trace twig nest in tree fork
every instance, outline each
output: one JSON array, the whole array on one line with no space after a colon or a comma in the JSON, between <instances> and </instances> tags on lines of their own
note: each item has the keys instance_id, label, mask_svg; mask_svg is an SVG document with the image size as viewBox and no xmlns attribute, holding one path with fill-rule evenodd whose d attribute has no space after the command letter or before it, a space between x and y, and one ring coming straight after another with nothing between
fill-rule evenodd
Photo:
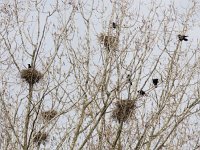
<instances>
[{"instance_id":1,"label":"twig nest in tree fork","mask_svg":"<svg viewBox=\"0 0 200 150\"><path fill-rule=\"evenodd\" d=\"M115 103L115 108L112 113L112 118L116 120L120 123L120 122L124 122L128 120L131 116L132 115L135 108L135 101L133 100L120 100Z\"/></svg>"},{"instance_id":2,"label":"twig nest in tree fork","mask_svg":"<svg viewBox=\"0 0 200 150\"><path fill-rule=\"evenodd\" d=\"M39 81L43 76L40 72L33 68L29 68L27 69L23 69L21 72L21 77L23 80L24 78L26 82L30 84L34 84L39 82Z\"/></svg>"},{"instance_id":3,"label":"twig nest in tree fork","mask_svg":"<svg viewBox=\"0 0 200 150\"><path fill-rule=\"evenodd\" d=\"M42 142L48 141L47 140L48 134L43 132L40 132L39 130L39 132L35 134L33 138L33 142L40 144Z\"/></svg>"},{"instance_id":4,"label":"twig nest in tree fork","mask_svg":"<svg viewBox=\"0 0 200 150\"><path fill-rule=\"evenodd\" d=\"M57 114L57 111L53 110L48 110L50 111L45 111L41 113L42 118L47 121L49 121L54 118Z\"/></svg>"},{"instance_id":5,"label":"twig nest in tree fork","mask_svg":"<svg viewBox=\"0 0 200 150\"><path fill-rule=\"evenodd\" d=\"M118 42L118 40L115 36L107 35L106 35L103 33L102 32L98 38L100 43L102 43L105 47L105 48L109 49L108 50L117 48L119 40Z\"/></svg>"}]
</instances>

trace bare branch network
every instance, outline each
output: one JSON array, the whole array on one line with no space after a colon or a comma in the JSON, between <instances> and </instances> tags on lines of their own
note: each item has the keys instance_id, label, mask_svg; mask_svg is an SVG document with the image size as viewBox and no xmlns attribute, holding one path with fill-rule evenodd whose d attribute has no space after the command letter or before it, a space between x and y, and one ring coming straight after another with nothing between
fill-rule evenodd
<instances>
[{"instance_id":1,"label":"bare branch network","mask_svg":"<svg viewBox=\"0 0 200 150\"><path fill-rule=\"evenodd\" d=\"M200 149L200 136L200 52L199 31L200 21L199 17L200 5L198 1L177 0L173 2L153 0L149 1L143 0L87 0L54 0L50 1L42 0L29 1L15 0L11 1L1 1L0 6L0 84L0 150L16 149L31 150L37 149L68 150L139 150Z\"/></svg>"}]
</instances>

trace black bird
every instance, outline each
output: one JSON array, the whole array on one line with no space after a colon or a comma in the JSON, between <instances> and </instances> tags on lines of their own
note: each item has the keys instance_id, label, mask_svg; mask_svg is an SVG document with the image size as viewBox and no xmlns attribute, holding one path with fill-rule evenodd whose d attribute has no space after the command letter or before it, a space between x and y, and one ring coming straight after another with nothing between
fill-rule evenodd
<instances>
[{"instance_id":1,"label":"black bird","mask_svg":"<svg viewBox=\"0 0 200 150\"><path fill-rule=\"evenodd\" d=\"M30 64L28 64L28 68L32 68Z\"/></svg>"},{"instance_id":2,"label":"black bird","mask_svg":"<svg viewBox=\"0 0 200 150\"><path fill-rule=\"evenodd\" d=\"M145 91L141 90L139 90L138 93L143 96L146 94Z\"/></svg>"},{"instance_id":3,"label":"black bird","mask_svg":"<svg viewBox=\"0 0 200 150\"><path fill-rule=\"evenodd\" d=\"M115 29L117 26L115 22L113 22L112 25L113 28Z\"/></svg>"},{"instance_id":4,"label":"black bird","mask_svg":"<svg viewBox=\"0 0 200 150\"><path fill-rule=\"evenodd\" d=\"M127 78L127 82L131 84L129 85L132 85L130 73L129 75L128 73Z\"/></svg>"},{"instance_id":5,"label":"black bird","mask_svg":"<svg viewBox=\"0 0 200 150\"><path fill-rule=\"evenodd\" d=\"M187 41L188 41L187 37L189 36L181 35L179 33L178 37L180 41L184 41L182 40Z\"/></svg>"},{"instance_id":6,"label":"black bird","mask_svg":"<svg viewBox=\"0 0 200 150\"><path fill-rule=\"evenodd\" d=\"M155 87L156 88L157 88L158 80L159 79L152 79L153 83Z\"/></svg>"}]
</instances>

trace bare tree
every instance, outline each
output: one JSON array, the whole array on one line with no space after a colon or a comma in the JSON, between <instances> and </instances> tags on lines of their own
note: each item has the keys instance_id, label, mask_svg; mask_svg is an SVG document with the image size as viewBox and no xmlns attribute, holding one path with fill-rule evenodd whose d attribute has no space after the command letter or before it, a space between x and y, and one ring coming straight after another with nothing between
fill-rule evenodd
<instances>
[{"instance_id":1,"label":"bare tree","mask_svg":"<svg viewBox=\"0 0 200 150\"><path fill-rule=\"evenodd\" d=\"M120 149L136 149L198 149L200 145L199 139L200 129L199 115L200 93L199 74L200 70L199 41L196 33L200 24L198 14L200 5L198 1L187 2L187 8L183 0L180 7L177 1L172 3L159 1L150 2L129 0L117 1L100 0L80 1L76 0L50 1L25 1L15 0L2 2L0 6L0 37L1 41L0 54L0 75L1 79L0 100L1 107L0 116L0 149L69 149L73 150L88 149Z\"/></svg>"}]
</instances>

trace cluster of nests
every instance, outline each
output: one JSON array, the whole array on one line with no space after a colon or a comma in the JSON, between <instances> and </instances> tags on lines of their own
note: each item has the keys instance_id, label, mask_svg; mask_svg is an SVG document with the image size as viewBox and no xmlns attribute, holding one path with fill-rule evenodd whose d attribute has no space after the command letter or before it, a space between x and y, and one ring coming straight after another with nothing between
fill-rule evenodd
<instances>
[{"instance_id":1,"label":"cluster of nests","mask_svg":"<svg viewBox=\"0 0 200 150\"><path fill-rule=\"evenodd\" d=\"M126 122L133 114L135 107L135 101L133 100L120 100L115 103L115 108L112 113L112 117L113 119L118 121L119 123L124 122Z\"/></svg>"},{"instance_id":2,"label":"cluster of nests","mask_svg":"<svg viewBox=\"0 0 200 150\"><path fill-rule=\"evenodd\" d=\"M36 133L33 137L33 142L38 144L39 146L43 141L43 143L47 141L48 137L48 134L46 132L42 132L40 131ZM41 113L42 118L46 121L49 121L53 119L58 113L57 111L53 110L50 110L42 112Z\"/></svg>"},{"instance_id":3,"label":"cluster of nests","mask_svg":"<svg viewBox=\"0 0 200 150\"><path fill-rule=\"evenodd\" d=\"M110 51L110 49L116 49L118 45L119 41L117 37L109 35L107 35L103 33L102 32L98 38L99 42L103 44L105 48L107 48L108 51Z\"/></svg>"},{"instance_id":4,"label":"cluster of nests","mask_svg":"<svg viewBox=\"0 0 200 150\"><path fill-rule=\"evenodd\" d=\"M42 80L43 74L38 71L33 67L32 68L30 64L28 64L28 69L25 69L21 70L21 78L25 80L28 84L32 85L39 82L40 80L41 78ZM33 137L33 142L38 144L39 146L41 142L46 142L48 137L48 134L44 132L38 131L40 132L35 133L35 135ZM58 113L58 112L52 109L52 110L45 111L41 112L41 114L42 118L46 121L49 121L53 119Z\"/></svg>"},{"instance_id":5,"label":"cluster of nests","mask_svg":"<svg viewBox=\"0 0 200 150\"><path fill-rule=\"evenodd\" d=\"M40 80L43 76L44 75L35 69L30 67L31 68L25 69L24 68L21 72L21 78L23 79L28 83L32 85L39 82Z\"/></svg>"}]
</instances>

